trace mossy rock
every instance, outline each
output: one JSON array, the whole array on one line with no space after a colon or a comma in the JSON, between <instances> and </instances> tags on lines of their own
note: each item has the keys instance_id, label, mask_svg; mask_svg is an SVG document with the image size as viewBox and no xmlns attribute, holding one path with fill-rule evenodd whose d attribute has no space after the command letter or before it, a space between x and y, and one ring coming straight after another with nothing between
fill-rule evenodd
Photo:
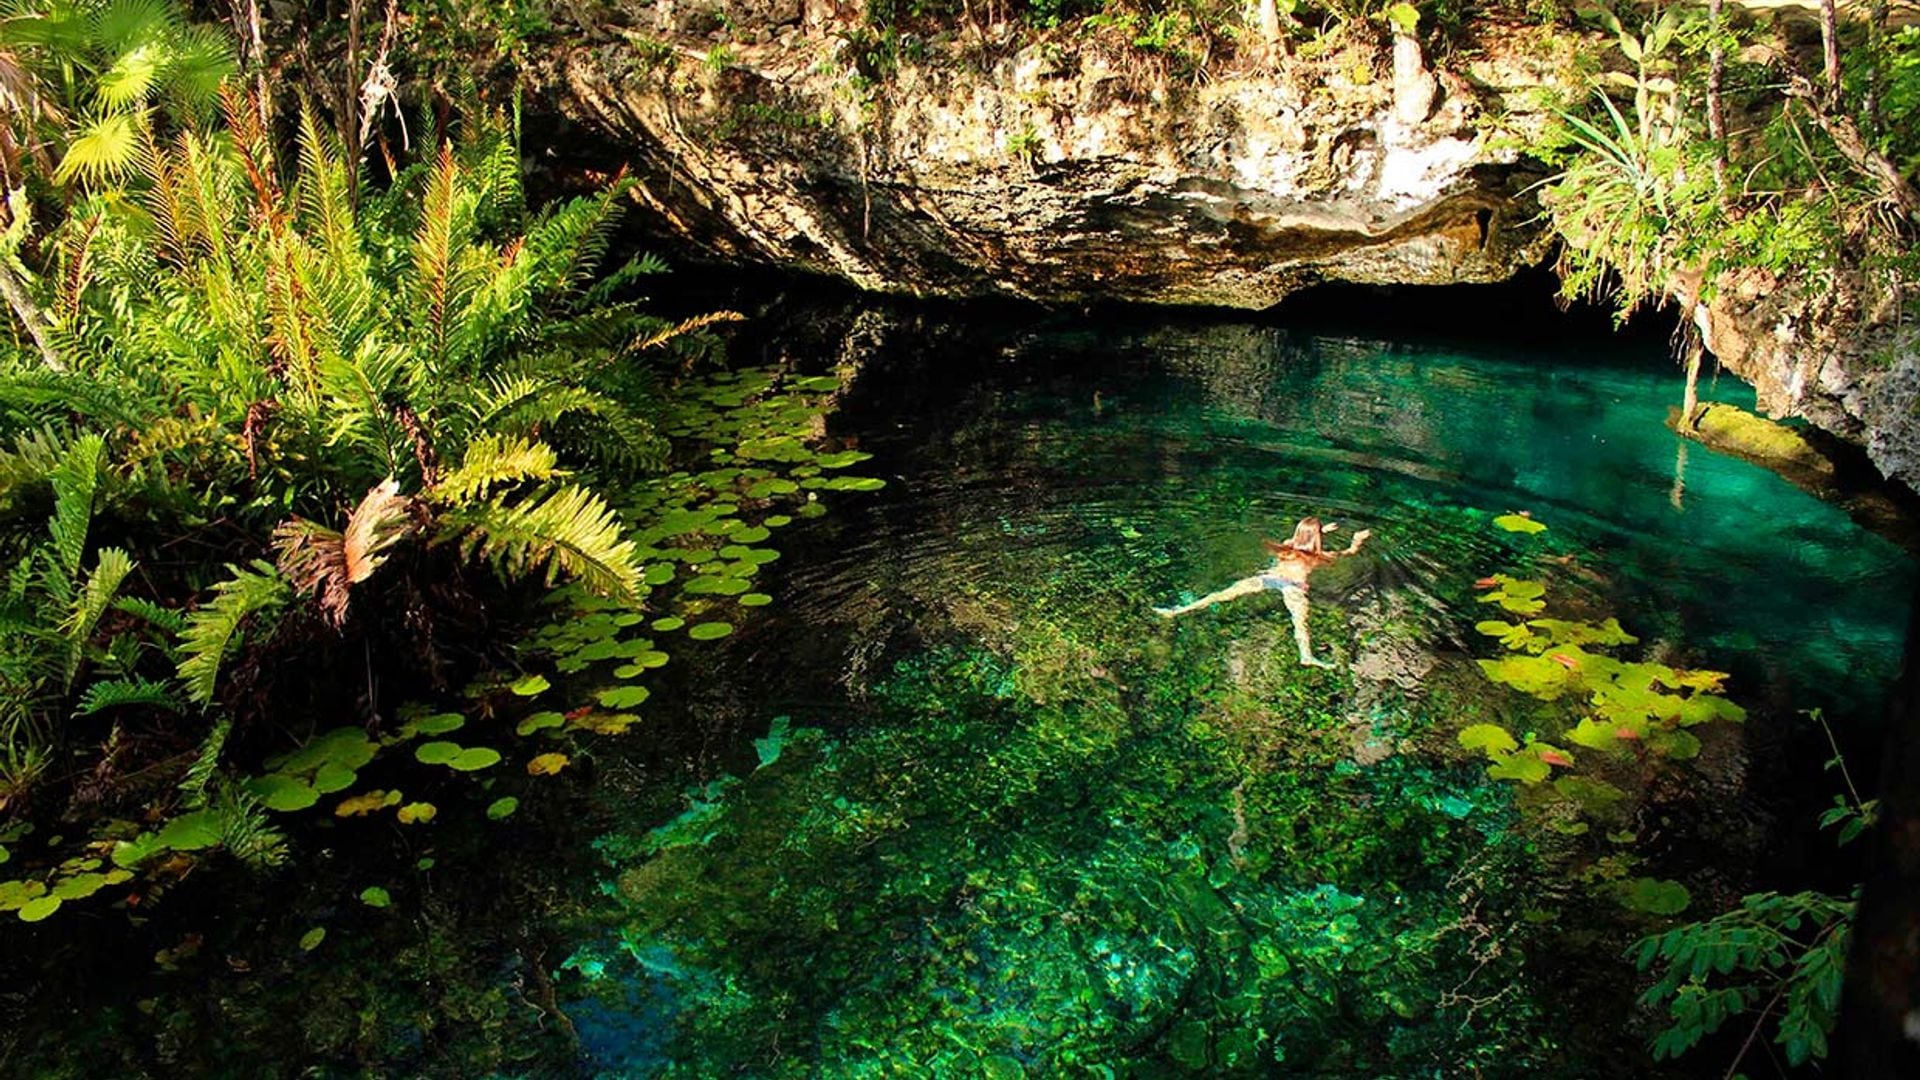
<instances>
[{"instance_id":1,"label":"mossy rock","mask_svg":"<svg viewBox=\"0 0 1920 1080\"><path fill-rule=\"evenodd\" d=\"M1800 484L1827 484L1833 481L1836 471L1834 463L1794 428L1725 403L1707 403L1697 409L1690 428L1681 423L1677 408L1670 416L1670 421L1681 434L1715 449L1779 472Z\"/></svg>"}]
</instances>

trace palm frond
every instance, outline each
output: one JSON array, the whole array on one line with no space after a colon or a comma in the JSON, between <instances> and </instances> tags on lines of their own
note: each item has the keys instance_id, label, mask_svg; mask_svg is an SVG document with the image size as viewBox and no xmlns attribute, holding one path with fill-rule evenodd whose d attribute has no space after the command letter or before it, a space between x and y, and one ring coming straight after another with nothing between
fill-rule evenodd
<instances>
[{"instance_id":1,"label":"palm frond","mask_svg":"<svg viewBox=\"0 0 1920 1080\"><path fill-rule=\"evenodd\" d=\"M97 114L82 121L76 128L77 134L70 140L54 175L56 183L67 184L76 181L90 185L105 184L127 175L138 164L143 123L142 114L130 111L112 111Z\"/></svg>"}]
</instances>

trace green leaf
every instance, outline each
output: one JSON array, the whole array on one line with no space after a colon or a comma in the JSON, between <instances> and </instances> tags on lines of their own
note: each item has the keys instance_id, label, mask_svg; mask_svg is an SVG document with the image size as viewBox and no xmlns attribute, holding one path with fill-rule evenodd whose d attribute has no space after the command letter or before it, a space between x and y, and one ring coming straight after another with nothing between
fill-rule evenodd
<instances>
[{"instance_id":1,"label":"green leaf","mask_svg":"<svg viewBox=\"0 0 1920 1080\"><path fill-rule=\"evenodd\" d=\"M424 764L436 765L447 765L462 753L464 748L455 743L446 741L435 741L422 744L415 751L415 759Z\"/></svg>"},{"instance_id":2,"label":"green leaf","mask_svg":"<svg viewBox=\"0 0 1920 1080\"><path fill-rule=\"evenodd\" d=\"M494 749L483 747L476 747L462 750L445 764L456 771L469 772L485 769L499 763L501 759L500 753Z\"/></svg>"},{"instance_id":3,"label":"green leaf","mask_svg":"<svg viewBox=\"0 0 1920 1080\"><path fill-rule=\"evenodd\" d=\"M202 810L182 815L167 822L154 839L155 847L184 851L199 850L212 847L220 843L222 835L219 817L214 811Z\"/></svg>"},{"instance_id":4,"label":"green leaf","mask_svg":"<svg viewBox=\"0 0 1920 1080\"><path fill-rule=\"evenodd\" d=\"M299 940L298 945L303 952L311 952L323 942L327 934L325 927L314 927L305 932Z\"/></svg>"},{"instance_id":5,"label":"green leaf","mask_svg":"<svg viewBox=\"0 0 1920 1080\"><path fill-rule=\"evenodd\" d=\"M317 803L321 794L303 779L281 773L274 773L248 781L244 787L268 809L281 812L290 812L307 809Z\"/></svg>"},{"instance_id":6,"label":"green leaf","mask_svg":"<svg viewBox=\"0 0 1920 1080\"><path fill-rule=\"evenodd\" d=\"M1536 534L1547 530L1547 526L1528 517L1515 513L1509 513L1493 518L1493 525L1508 532L1526 534Z\"/></svg>"},{"instance_id":7,"label":"green leaf","mask_svg":"<svg viewBox=\"0 0 1920 1080\"><path fill-rule=\"evenodd\" d=\"M1460 745L1468 750L1481 749L1490 758L1498 758L1517 749L1519 745L1509 732L1495 724L1482 723L1469 726L1460 732L1457 738Z\"/></svg>"},{"instance_id":8,"label":"green leaf","mask_svg":"<svg viewBox=\"0 0 1920 1080\"><path fill-rule=\"evenodd\" d=\"M544 676L537 674L529 674L517 680L510 685L510 689L513 694L524 697L532 697L544 692L550 688L551 684Z\"/></svg>"},{"instance_id":9,"label":"green leaf","mask_svg":"<svg viewBox=\"0 0 1920 1080\"><path fill-rule=\"evenodd\" d=\"M688 632L690 638L694 640L703 641L713 640L726 637L734 631L730 623L723 622L704 622L693 626Z\"/></svg>"},{"instance_id":10,"label":"green leaf","mask_svg":"<svg viewBox=\"0 0 1920 1080\"><path fill-rule=\"evenodd\" d=\"M1617 890L1618 901L1630 910L1657 915L1675 915L1685 910L1690 905L1690 894L1686 887L1675 881L1642 877L1621 883Z\"/></svg>"},{"instance_id":11,"label":"green leaf","mask_svg":"<svg viewBox=\"0 0 1920 1080\"><path fill-rule=\"evenodd\" d=\"M1530 784L1536 784L1546 779L1551 774L1551 766L1532 753L1520 752L1498 760L1488 768L1488 777L1498 780L1515 780Z\"/></svg>"},{"instance_id":12,"label":"green leaf","mask_svg":"<svg viewBox=\"0 0 1920 1080\"><path fill-rule=\"evenodd\" d=\"M502 820L514 814L519 806L519 800L513 796L507 796L496 800L487 807L486 814L489 820Z\"/></svg>"},{"instance_id":13,"label":"green leaf","mask_svg":"<svg viewBox=\"0 0 1920 1080\"><path fill-rule=\"evenodd\" d=\"M42 921L57 911L62 906L63 900L57 895L45 895L27 902L18 909L18 916L21 921L31 923Z\"/></svg>"},{"instance_id":14,"label":"green leaf","mask_svg":"<svg viewBox=\"0 0 1920 1080\"><path fill-rule=\"evenodd\" d=\"M527 736L543 730L560 726L565 720L564 714L556 711L542 711L523 718L515 727L516 735Z\"/></svg>"},{"instance_id":15,"label":"green leaf","mask_svg":"<svg viewBox=\"0 0 1920 1080\"><path fill-rule=\"evenodd\" d=\"M391 901L390 893L385 889L377 886L371 886L358 893L360 901L370 907L378 909L389 907Z\"/></svg>"},{"instance_id":16,"label":"green leaf","mask_svg":"<svg viewBox=\"0 0 1920 1080\"><path fill-rule=\"evenodd\" d=\"M622 709L631 708L645 702L650 696L650 691L644 686L622 686L602 690L595 697L601 705L611 709Z\"/></svg>"}]
</instances>

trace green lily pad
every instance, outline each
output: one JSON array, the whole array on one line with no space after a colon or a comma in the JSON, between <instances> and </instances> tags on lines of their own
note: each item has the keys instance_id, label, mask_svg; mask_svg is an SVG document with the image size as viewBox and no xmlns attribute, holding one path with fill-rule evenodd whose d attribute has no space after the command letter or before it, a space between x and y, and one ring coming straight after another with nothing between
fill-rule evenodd
<instances>
[{"instance_id":1,"label":"green lily pad","mask_svg":"<svg viewBox=\"0 0 1920 1080\"><path fill-rule=\"evenodd\" d=\"M510 689L513 694L524 697L532 697L544 692L550 688L551 684L544 676L537 674L529 674L517 680L510 685Z\"/></svg>"},{"instance_id":2,"label":"green lily pad","mask_svg":"<svg viewBox=\"0 0 1920 1080\"><path fill-rule=\"evenodd\" d=\"M155 840L157 847L184 851L199 850L212 847L221 842L221 832L216 815L210 811L202 810L188 813L172 819L160 830Z\"/></svg>"},{"instance_id":3,"label":"green lily pad","mask_svg":"<svg viewBox=\"0 0 1920 1080\"><path fill-rule=\"evenodd\" d=\"M447 712L422 717L406 725L403 730L413 734L430 735L445 734L459 729L465 724L466 718L460 713Z\"/></svg>"},{"instance_id":4,"label":"green lily pad","mask_svg":"<svg viewBox=\"0 0 1920 1080\"><path fill-rule=\"evenodd\" d=\"M771 604L773 599L769 594L761 593L749 593L739 597L737 602L744 607L759 607Z\"/></svg>"},{"instance_id":5,"label":"green lily pad","mask_svg":"<svg viewBox=\"0 0 1920 1080\"><path fill-rule=\"evenodd\" d=\"M491 820L497 821L507 818L517 811L520 801L514 796L507 796L494 801L489 805L486 811L486 816Z\"/></svg>"},{"instance_id":6,"label":"green lily pad","mask_svg":"<svg viewBox=\"0 0 1920 1080\"><path fill-rule=\"evenodd\" d=\"M347 789L357 780L357 773L336 762L326 762L315 773L310 787L318 794L330 794Z\"/></svg>"},{"instance_id":7,"label":"green lily pad","mask_svg":"<svg viewBox=\"0 0 1920 1080\"><path fill-rule=\"evenodd\" d=\"M360 892L359 897L360 901L370 907L377 908L387 908L391 902L390 894L386 889L376 886L370 886Z\"/></svg>"},{"instance_id":8,"label":"green lily pad","mask_svg":"<svg viewBox=\"0 0 1920 1080\"><path fill-rule=\"evenodd\" d=\"M1456 739L1462 747L1471 750L1477 749L1486 753L1488 757L1496 759L1517 749L1518 743L1507 730L1497 725L1483 723L1469 726L1460 732Z\"/></svg>"},{"instance_id":9,"label":"green lily pad","mask_svg":"<svg viewBox=\"0 0 1920 1080\"><path fill-rule=\"evenodd\" d=\"M667 616L656 620L652 624L652 629L659 632L669 632L679 629L685 625L685 620L676 616Z\"/></svg>"},{"instance_id":10,"label":"green lily pad","mask_svg":"<svg viewBox=\"0 0 1920 1080\"><path fill-rule=\"evenodd\" d=\"M445 765L454 760L464 749L457 744L445 741L436 741L423 744L415 749L415 759L424 764L434 764Z\"/></svg>"},{"instance_id":11,"label":"green lily pad","mask_svg":"<svg viewBox=\"0 0 1920 1080\"><path fill-rule=\"evenodd\" d=\"M313 786L298 777L279 772L253 779L246 784L247 789L259 799L265 808L280 812L291 812L309 808L318 801L320 794Z\"/></svg>"},{"instance_id":12,"label":"green lily pad","mask_svg":"<svg viewBox=\"0 0 1920 1080\"><path fill-rule=\"evenodd\" d=\"M522 736L531 735L539 731L560 726L566 720L562 713L555 711L543 711L531 714L520 721L515 728L515 734Z\"/></svg>"},{"instance_id":13,"label":"green lily pad","mask_svg":"<svg viewBox=\"0 0 1920 1080\"><path fill-rule=\"evenodd\" d=\"M1525 534L1536 534L1547 530L1547 526L1528 517L1515 513L1508 513L1494 518L1493 523L1496 527L1509 532Z\"/></svg>"},{"instance_id":14,"label":"green lily pad","mask_svg":"<svg viewBox=\"0 0 1920 1080\"><path fill-rule=\"evenodd\" d=\"M0 883L0 911L13 911L46 894L47 889L44 883L37 880L8 880Z\"/></svg>"},{"instance_id":15,"label":"green lily pad","mask_svg":"<svg viewBox=\"0 0 1920 1080\"><path fill-rule=\"evenodd\" d=\"M31 900L19 908L18 916L21 921L31 923L42 921L57 911L62 906L63 900L57 895L47 895Z\"/></svg>"},{"instance_id":16,"label":"green lily pad","mask_svg":"<svg viewBox=\"0 0 1920 1080\"><path fill-rule=\"evenodd\" d=\"M457 771L470 772L488 768L498 763L501 759L500 753L494 749L483 747L475 747L462 750L444 764Z\"/></svg>"},{"instance_id":17,"label":"green lily pad","mask_svg":"<svg viewBox=\"0 0 1920 1080\"><path fill-rule=\"evenodd\" d=\"M722 621L697 623L689 631L689 637L694 640L703 641L714 640L726 637L734 631L731 624Z\"/></svg>"},{"instance_id":18,"label":"green lily pad","mask_svg":"<svg viewBox=\"0 0 1920 1080\"><path fill-rule=\"evenodd\" d=\"M644 686L623 686L610 688L599 692L596 697L600 704L611 709L622 709L634 707L646 701L650 696L650 691Z\"/></svg>"},{"instance_id":19,"label":"green lily pad","mask_svg":"<svg viewBox=\"0 0 1920 1080\"><path fill-rule=\"evenodd\" d=\"M155 833L142 833L128 840L116 843L111 854L111 859L114 865L123 869L133 869L146 860L170 849Z\"/></svg>"},{"instance_id":20,"label":"green lily pad","mask_svg":"<svg viewBox=\"0 0 1920 1080\"><path fill-rule=\"evenodd\" d=\"M323 942L327 934L326 928L320 927L314 927L306 932L299 940L299 948L304 952L311 952Z\"/></svg>"}]
</instances>

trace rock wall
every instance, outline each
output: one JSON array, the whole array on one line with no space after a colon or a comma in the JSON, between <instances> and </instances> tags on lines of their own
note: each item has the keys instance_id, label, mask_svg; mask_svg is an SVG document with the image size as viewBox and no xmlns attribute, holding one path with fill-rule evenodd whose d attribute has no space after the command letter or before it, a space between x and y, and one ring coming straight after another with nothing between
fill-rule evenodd
<instances>
[{"instance_id":1,"label":"rock wall","mask_svg":"<svg viewBox=\"0 0 1920 1080\"><path fill-rule=\"evenodd\" d=\"M1864 302L1858 284L1846 283L1812 298L1764 271L1750 270L1724 274L1713 289L1702 289L1699 278L1682 278L1674 289L1691 314L1708 350L1726 369L1756 387L1759 410L1775 418L1802 417L1826 431L1863 447L1883 476L1920 491L1920 335L1920 328L1899 322L1896 309Z\"/></svg>"},{"instance_id":2,"label":"rock wall","mask_svg":"<svg viewBox=\"0 0 1920 1080\"><path fill-rule=\"evenodd\" d=\"M1441 77L1369 43L1309 62L1223 65L1205 77L1170 74L1137 54L1014 35L895 44L922 57L876 73L873 47L851 29L811 28L797 0L739 0L719 7L627 0L598 24L538 63L533 75L560 112L611 136L635 157L654 224L702 253L840 275L870 289L929 295L1011 295L1058 303L1100 299L1260 308L1322 280L1387 284L1493 282L1541 259L1546 247L1525 189L1538 179L1485 111L1504 87L1539 86L1557 59L1478 61Z\"/></svg>"}]
</instances>

